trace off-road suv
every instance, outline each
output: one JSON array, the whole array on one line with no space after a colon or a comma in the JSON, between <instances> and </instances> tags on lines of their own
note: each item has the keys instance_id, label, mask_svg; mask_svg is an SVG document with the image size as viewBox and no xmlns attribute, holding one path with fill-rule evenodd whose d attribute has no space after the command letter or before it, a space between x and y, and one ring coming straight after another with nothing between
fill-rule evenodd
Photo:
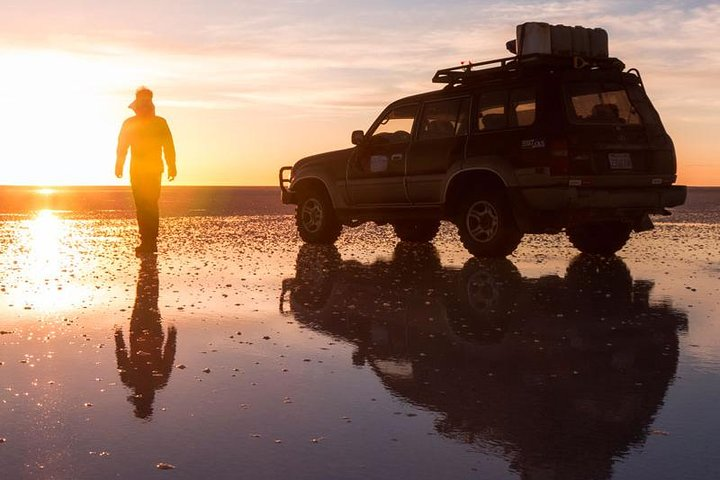
<instances>
[{"instance_id":1,"label":"off-road suv","mask_svg":"<svg viewBox=\"0 0 720 480\"><path fill-rule=\"evenodd\" d=\"M296 224L302 240L313 243L334 243L344 226L355 226L363 222L390 223L400 240L422 242L433 240L443 219L456 223L461 240L469 252L478 257L506 256L514 251L525 233L557 233L564 230L574 246L585 253L611 254L622 248L632 233L654 228L648 214L670 214L665 208L684 204L687 188L676 185L676 159L673 144L646 93L638 70L626 68L620 60L602 55L595 58L538 53L526 54L439 70L432 81L447 84L440 90L404 98L390 104L366 132L352 132L353 148L311 156L279 171L283 203L297 205Z\"/></svg>"}]
</instances>

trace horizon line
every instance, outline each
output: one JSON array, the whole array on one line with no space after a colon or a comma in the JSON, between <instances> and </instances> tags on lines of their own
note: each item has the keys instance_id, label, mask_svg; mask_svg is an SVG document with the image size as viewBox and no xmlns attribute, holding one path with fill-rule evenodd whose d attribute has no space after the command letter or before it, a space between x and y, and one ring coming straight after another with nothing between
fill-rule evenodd
<instances>
[{"instance_id":1,"label":"horizon line","mask_svg":"<svg viewBox=\"0 0 720 480\"><path fill-rule=\"evenodd\" d=\"M114 184L80 184L64 185L42 184L0 184L0 188L36 188L40 189L69 188L95 187L118 188L129 188L132 186L129 183L120 185ZM229 184L173 184L163 183L162 188L169 187L173 188L178 187L191 187L195 188L200 187L212 187L216 188L220 187L235 188L279 188L279 185L251 185Z\"/></svg>"},{"instance_id":2,"label":"horizon line","mask_svg":"<svg viewBox=\"0 0 720 480\"><path fill-rule=\"evenodd\" d=\"M118 184L77 184L73 185L23 184L0 184L0 188L36 188L40 189L67 188L99 187L112 188L130 188L130 184L116 185ZM161 187L165 188L188 187L197 188L201 187L216 188L280 188L279 185L271 185L267 184L263 185L222 184L175 184L163 183ZM685 184L689 188L720 188L720 185L695 185Z\"/></svg>"}]
</instances>

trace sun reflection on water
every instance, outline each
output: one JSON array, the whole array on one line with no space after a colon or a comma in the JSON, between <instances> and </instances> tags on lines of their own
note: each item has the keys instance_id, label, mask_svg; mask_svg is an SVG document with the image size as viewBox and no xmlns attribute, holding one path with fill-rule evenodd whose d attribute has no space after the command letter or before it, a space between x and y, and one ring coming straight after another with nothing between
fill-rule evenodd
<instances>
[{"instance_id":1,"label":"sun reflection on water","mask_svg":"<svg viewBox=\"0 0 720 480\"><path fill-rule=\"evenodd\" d=\"M39 210L34 218L25 222L25 229L18 234L19 261L23 266L16 272L20 277L16 279L18 288L14 290L13 300L17 306L23 306L27 309L37 310L47 313L68 308L75 305L89 294L88 287L69 281L68 272L72 272L75 255L69 241L72 235L72 227L68 222L60 218L51 210Z\"/></svg>"},{"instance_id":2,"label":"sun reflection on water","mask_svg":"<svg viewBox=\"0 0 720 480\"><path fill-rule=\"evenodd\" d=\"M44 265L50 270L56 270L55 266L60 261L60 254L61 240L66 232L63 223L55 214L52 210L39 210L34 219L28 223L30 239L30 255L31 259L40 270L44 270Z\"/></svg>"}]
</instances>

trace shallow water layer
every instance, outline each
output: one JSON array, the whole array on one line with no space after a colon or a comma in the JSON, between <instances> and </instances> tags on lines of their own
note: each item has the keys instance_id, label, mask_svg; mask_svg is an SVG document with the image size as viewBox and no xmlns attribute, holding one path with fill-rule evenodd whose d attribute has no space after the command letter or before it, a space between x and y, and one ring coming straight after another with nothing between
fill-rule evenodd
<instances>
[{"instance_id":1,"label":"shallow water layer","mask_svg":"<svg viewBox=\"0 0 720 480\"><path fill-rule=\"evenodd\" d=\"M343 233L335 248L304 245L297 239L292 216L183 216L163 219L158 258L136 259L132 254L137 233L130 219L76 219L48 210L0 222L0 462L4 478L429 478L605 478L632 479L719 478L720 420L715 410L720 399L719 250L720 226L716 223L662 223L653 231L635 236L619 256L607 259L578 255L562 236L527 236L516 253L505 261L474 260L462 249L452 225L444 225L433 245L398 243L389 227L363 226Z\"/></svg>"}]
</instances>

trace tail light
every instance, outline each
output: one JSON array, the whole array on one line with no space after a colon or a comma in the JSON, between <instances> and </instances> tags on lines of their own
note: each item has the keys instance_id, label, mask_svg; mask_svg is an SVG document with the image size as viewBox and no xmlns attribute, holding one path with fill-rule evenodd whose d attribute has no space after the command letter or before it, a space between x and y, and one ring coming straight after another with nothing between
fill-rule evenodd
<instances>
[{"instance_id":1,"label":"tail light","mask_svg":"<svg viewBox=\"0 0 720 480\"><path fill-rule=\"evenodd\" d=\"M548 160L550 172L551 175L567 175L569 170L569 155L568 142L566 138L557 138L549 141L548 146Z\"/></svg>"}]
</instances>

